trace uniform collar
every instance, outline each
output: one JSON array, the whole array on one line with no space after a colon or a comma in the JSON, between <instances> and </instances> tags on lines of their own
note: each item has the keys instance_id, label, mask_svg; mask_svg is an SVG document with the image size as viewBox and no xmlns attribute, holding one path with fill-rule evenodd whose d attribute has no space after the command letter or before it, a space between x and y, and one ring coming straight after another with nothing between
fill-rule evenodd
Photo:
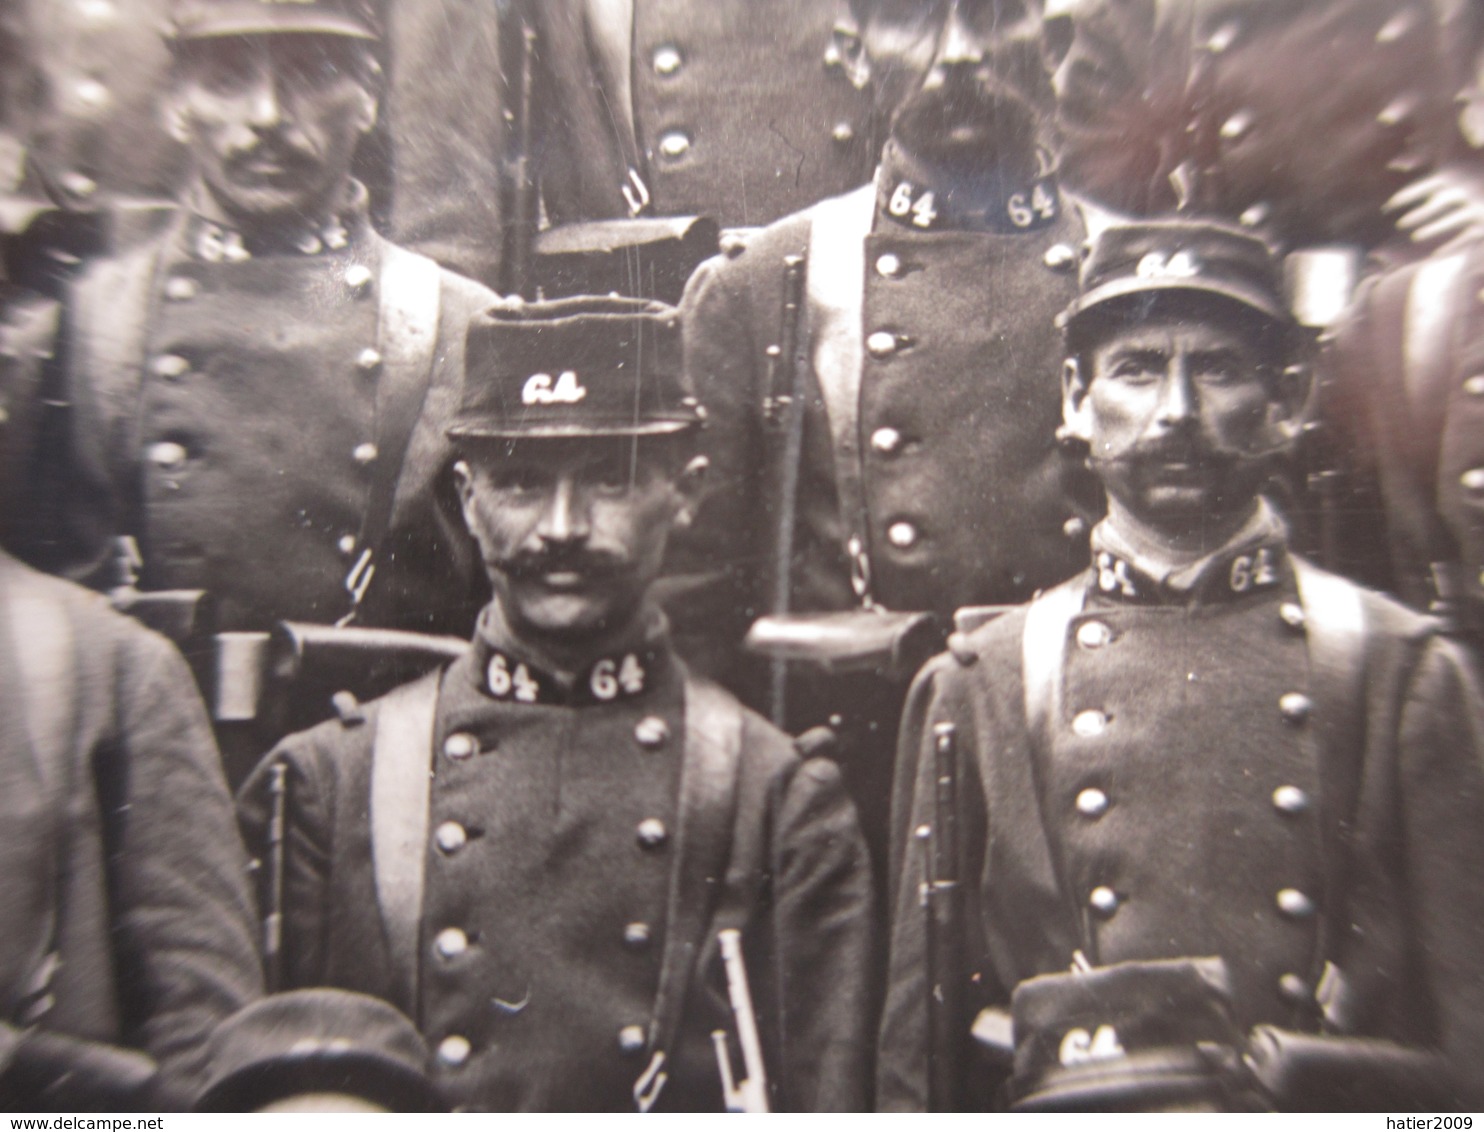
<instances>
[{"instance_id":1,"label":"uniform collar","mask_svg":"<svg viewBox=\"0 0 1484 1132\"><path fill-rule=\"evenodd\" d=\"M291 255L314 256L339 252L351 247L363 237L368 223L369 193L359 181L351 181L343 205L328 219L313 223L275 225L261 233L248 234L223 221L205 214L197 202L205 190L198 185L193 189L187 202L188 212L183 241L184 250L191 258L210 263L234 263L247 261L257 255Z\"/></svg>"},{"instance_id":2,"label":"uniform collar","mask_svg":"<svg viewBox=\"0 0 1484 1132\"><path fill-rule=\"evenodd\" d=\"M669 632L666 617L657 607L647 607L631 630L606 642L575 671L566 671L537 646L520 639L509 625L497 601L493 601L480 613L473 642L470 677L477 690L487 698L515 704L594 706L636 698L647 694L670 664Z\"/></svg>"},{"instance_id":3,"label":"uniform collar","mask_svg":"<svg viewBox=\"0 0 1484 1132\"><path fill-rule=\"evenodd\" d=\"M1029 234L1049 227L1057 221L1064 206L1055 177L1049 173L1028 177L1017 174L986 173L972 181L924 161L902 150L894 140L887 143L876 177L876 212L872 230L880 231L893 225L917 232L946 231L976 231L1007 235Z\"/></svg>"},{"instance_id":4,"label":"uniform collar","mask_svg":"<svg viewBox=\"0 0 1484 1132\"><path fill-rule=\"evenodd\" d=\"M1116 601L1161 604L1190 602L1207 603L1231 600L1284 585L1289 575L1286 526L1265 499L1260 498L1258 507L1245 525L1221 547L1191 563L1175 564L1159 554L1158 549L1114 527L1107 518L1097 525L1091 535L1093 566L1091 586L1095 593Z\"/></svg>"}]
</instances>

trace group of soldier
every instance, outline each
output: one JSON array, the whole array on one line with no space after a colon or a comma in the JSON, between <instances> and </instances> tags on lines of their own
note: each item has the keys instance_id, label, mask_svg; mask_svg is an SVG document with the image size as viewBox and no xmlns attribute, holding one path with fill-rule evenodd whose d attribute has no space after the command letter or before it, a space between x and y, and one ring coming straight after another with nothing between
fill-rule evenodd
<instances>
[{"instance_id":1,"label":"group of soldier","mask_svg":"<svg viewBox=\"0 0 1484 1132\"><path fill-rule=\"evenodd\" d=\"M1484 1025L1484 416L1484 9L1467 0L543 0L6 0L0 10L0 521L0 1101L11 1107L770 1110L1454 1108L1480 1105Z\"/></svg>"}]
</instances>

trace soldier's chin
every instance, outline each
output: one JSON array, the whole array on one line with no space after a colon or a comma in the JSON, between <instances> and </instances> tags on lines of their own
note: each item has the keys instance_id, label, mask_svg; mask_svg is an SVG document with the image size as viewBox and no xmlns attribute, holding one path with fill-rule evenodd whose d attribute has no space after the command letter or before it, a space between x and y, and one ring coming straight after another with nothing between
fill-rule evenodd
<instances>
[{"instance_id":1,"label":"soldier's chin","mask_svg":"<svg viewBox=\"0 0 1484 1132\"><path fill-rule=\"evenodd\" d=\"M507 614L512 623L524 632L563 641L581 640L602 632L610 621L611 605L606 596L583 591L557 591L535 589L525 592L514 591L509 596Z\"/></svg>"}]
</instances>

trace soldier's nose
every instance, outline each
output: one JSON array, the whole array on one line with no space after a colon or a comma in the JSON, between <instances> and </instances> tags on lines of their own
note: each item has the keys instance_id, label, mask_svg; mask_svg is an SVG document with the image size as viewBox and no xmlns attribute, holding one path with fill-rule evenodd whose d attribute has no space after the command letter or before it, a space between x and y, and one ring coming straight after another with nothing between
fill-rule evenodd
<instances>
[{"instance_id":1,"label":"soldier's nose","mask_svg":"<svg viewBox=\"0 0 1484 1132\"><path fill-rule=\"evenodd\" d=\"M572 478L563 476L554 485L538 525L537 533L544 543L570 543L585 540L589 533L588 517L583 497Z\"/></svg>"},{"instance_id":2,"label":"soldier's nose","mask_svg":"<svg viewBox=\"0 0 1484 1132\"><path fill-rule=\"evenodd\" d=\"M980 65L985 57L985 45L982 38L963 13L959 3L953 3L947 18L940 42L936 63L944 67L959 65Z\"/></svg>"},{"instance_id":3,"label":"soldier's nose","mask_svg":"<svg viewBox=\"0 0 1484 1132\"><path fill-rule=\"evenodd\" d=\"M1155 419L1158 425L1169 428L1184 424L1193 418L1195 411L1195 393L1189 376L1181 365L1174 365L1161 384Z\"/></svg>"},{"instance_id":4,"label":"soldier's nose","mask_svg":"<svg viewBox=\"0 0 1484 1132\"><path fill-rule=\"evenodd\" d=\"M262 75L250 93L250 107L249 120L252 126L259 129L272 129L282 122L282 103L276 80L270 75Z\"/></svg>"}]
</instances>

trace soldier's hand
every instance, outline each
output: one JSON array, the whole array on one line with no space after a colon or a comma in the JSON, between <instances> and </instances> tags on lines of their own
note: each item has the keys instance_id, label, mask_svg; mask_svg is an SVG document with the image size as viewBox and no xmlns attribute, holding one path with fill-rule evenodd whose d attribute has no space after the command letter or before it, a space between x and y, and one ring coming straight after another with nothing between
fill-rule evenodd
<instances>
[{"instance_id":1,"label":"soldier's hand","mask_svg":"<svg viewBox=\"0 0 1484 1132\"><path fill-rule=\"evenodd\" d=\"M1484 235L1484 185L1475 177L1458 170L1446 168L1409 184L1390 198L1383 207L1388 214L1395 215L1394 224L1398 231L1409 236L1412 242L1422 244L1443 241L1436 254L1450 254Z\"/></svg>"}]
</instances>

